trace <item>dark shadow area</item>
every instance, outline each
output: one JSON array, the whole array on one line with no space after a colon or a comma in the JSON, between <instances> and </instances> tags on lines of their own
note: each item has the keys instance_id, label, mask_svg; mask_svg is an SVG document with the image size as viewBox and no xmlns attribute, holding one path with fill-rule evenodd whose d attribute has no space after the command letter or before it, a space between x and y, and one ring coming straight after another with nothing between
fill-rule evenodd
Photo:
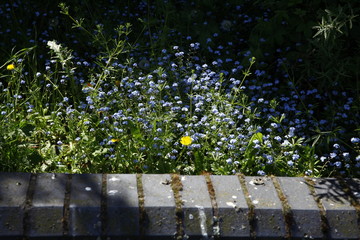
<instances>
[{"instance_id":1,"label":"dark shadow area","mask_svg":"<svg viewBox=\"0 0 360 240\"><path fill-rule=\"evenodd\" d=\"M1 237L6 236L6 238L15 237L20 236L23 232L23 221L25 213L24 211L30 178L31 173L1 173L0 176L0 229Z\"/></svg>"},{"instance_id":2,"label":"dark shadow area","mask_svg":"<svg viewBox=\"0 0 360 240\"><path fill-rule=\"evenodd\" d=\"M139 229L130 230L131 225L138 225L140 220L136 217L140 211L133 204L129 207L128 201L137 202L136 176L132 175L135 185L131 187L125 177L131 178L131 176L116 177L115 175L97 174L64 174L44 173L40 174L20 173L0 173L0 239L19 239L26 237L33 239L68 239L72 238L79 239L94 239L111 236L112 239L124 239L139 238L133 233ZM131 190L130 196L126 188Z\"/></svg>"},{"instance_id":3,"label":"dark shadow area","mask_svg":"<svg viewBox=\"0 0 360 240\"><path fill-rule=\"evenodd\" d=\"M338 179L332 178L329 178L325 179L316 179L314 185L312 185L315 191L315 197L317 197L320 199L329 200L338 203L342 204L346 204L349 203L349 195L344 191L344 187ZM352 180L353 186L351 190L352 191L356 190L356 183ZM359 185L357 187L359 190Z\"/></svg>"},{"instance_id":4,"label":"dark shadow area","mask_svg":"<svg viewBox=\"0 0 360 240\"><path fill-rule=\"evenodd\" d=\"M350 190L355 198L357 199L359 205L360 197L360 179L354 178L348 178L346 179L345 180L345 181L349 187Z\"/></svg>"}]
</instances>

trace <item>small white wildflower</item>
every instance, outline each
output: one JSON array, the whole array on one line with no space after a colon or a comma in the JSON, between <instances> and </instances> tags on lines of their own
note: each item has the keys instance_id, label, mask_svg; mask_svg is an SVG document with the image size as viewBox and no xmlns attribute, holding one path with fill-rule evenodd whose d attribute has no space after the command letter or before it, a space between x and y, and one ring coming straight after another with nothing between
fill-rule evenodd
<instances>
[{"instance_id":1,"label":"small white wildflower","mask_svg":"<svg viewBox=\"0 0 360 240\"><path fill-rule=\"evenodd\" d=\"M56 43L56 41L52 40L54 41L48 41L47 44L51 50L52 50L57 53L61 53L60 52L61 45Z\"/></svg>"}]
</instances>

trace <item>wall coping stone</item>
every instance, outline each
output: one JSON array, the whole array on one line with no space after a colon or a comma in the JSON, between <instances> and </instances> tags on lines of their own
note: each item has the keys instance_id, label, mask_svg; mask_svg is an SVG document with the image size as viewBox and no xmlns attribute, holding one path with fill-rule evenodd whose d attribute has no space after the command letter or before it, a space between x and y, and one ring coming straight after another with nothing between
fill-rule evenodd
<instances>
[{"instance_id":1,"label":"wall coping stone","mask_svg":"<svg viewBox=\"0 0 360 240\"><path fill-rule=\"evenodd\" d=\"M356 239L360 239L360 179L310 178L271 177L269 176L255 177L241 175L227 176L204 175L190 176L171 174L76 174L42 173L37 174L23 173L0 173L0 239L205 239Z\"/></svg>"}]
</instances>

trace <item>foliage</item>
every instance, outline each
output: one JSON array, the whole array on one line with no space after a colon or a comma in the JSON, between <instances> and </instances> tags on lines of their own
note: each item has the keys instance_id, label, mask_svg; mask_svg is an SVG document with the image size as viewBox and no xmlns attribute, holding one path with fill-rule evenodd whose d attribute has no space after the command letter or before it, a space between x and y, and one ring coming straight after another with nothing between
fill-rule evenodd
<instances>
[{"instance_id":1,"label":"foliage","mask_svg":"<svg viewBox=\"0 0 360 240\"><path fill-rule=\"evenodd\" d=\"M59 9L51 10L51 5L40 4L34 14L26 14L27 3L0 4L4 22L14 19L8 30L0 28L7 40L0 44L2 60L0 72L0 170L7 171L51 172L164 173L200 174L205 171L217 174L233 174L239 172L250 175L272 174L286 176L333 176L337 174L356 176L360 175L359 126L359 109L358 60L356 36L359 6L342 1L333 2L321 1L229 1L225 4L221 1L148 1L104 4L100 1L75 1L59 4ZM16 34L15 29L20 29L26 34ZM350 45L356 49L349 54ZM227 14L219 11L220 5ZM30 21L36 28L33 32Z\"/></svg>"}]
</instances>

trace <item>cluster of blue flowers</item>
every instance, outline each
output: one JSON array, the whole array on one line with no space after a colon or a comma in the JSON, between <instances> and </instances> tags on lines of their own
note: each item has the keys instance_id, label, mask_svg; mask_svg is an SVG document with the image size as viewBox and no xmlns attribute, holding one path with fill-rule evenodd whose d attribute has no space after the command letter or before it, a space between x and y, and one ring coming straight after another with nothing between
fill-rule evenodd
<instances>
[{"instance_id":1,"label":"cluster of blue flowers","mask_svg":"<svg viewBox=\"0 0 360 240\"><path fill-rule=\"evenodd\" d=\"M354 175L360 175L360 140L354 129L359 126L360 113L351 111L356 108L356 100L351 92L341 91L324 92L314 87L306 88L297 86L295 80L282 69L287 59L279 57L272 72L265 70L269 63L254 61L252 52L245 48L247 42L236 25L240 23L250 27L255 21L267 21L270 12L266 11L260 16L249 16L240 5L234 8L230 15L237 16L237 20L224 18L217 22L216 30L206 36L184 33L179 29L159 29L145 28L137 38L146 40L137 42L127 54L127 61L105 57L91 48L92 42L83 43L76 33L65 33L68 46L75 49L70 60L74 65L60 68L59 59L51 59L45 55L39 55L45 65L32 73L25 69L22 76L32 75L46 91L62 92L56 102L47 103L52 115L59 119L58 125L65 119L77 122L79 130L71 136L61 138L50 125L46 135L55 136L55 144L59 151L68 151L66 145L95 141L96 146L93 154L79 149L79 159L97 157L121 167L136 167L137 171L177 171L195 174L200 169L221 174L241 172L263 175L271 173L286 175L321 174L320 169L334 169L339 172ZM121 10L106 5L102 17L115 24L135 23L139 17L147 25L151 20L146 18L149 9L156 10L156 6L141 0L137 5L137 13L129 6ZM32 29L26 29L25 34L29 42L41 46L57 37L56 31L60 18L55 11L44 12L38 11L32 13L35 25L44 17L52 20L36 38ZM19 10L20 1L0 5L2 19L9 22L13 13ZM0 25L0 35L9 34L11 43L16 45L23 33L14 33L10 23ZM31 115L37 111L35 103L24 99L25 93L18 92L12 96L15 101L24 101L27 114ZM9 114L12 104L0 101L0 122ZM193 142L188 146L182 146L178 140L183 136L190 136ZM69 90L74 82L81 92L76 100ZM210 20L203 22L194 21L192 27L215 25ZM285 46L276 50L279 54L297 46ZM9 91L9 87L0 86L2 93ZM24 78L19 82L24 86L29 83ZM169 163L159 165L157 158ZM163 45L164 33L169 42ZM234 39L225 38L224 34L230 34ZM212 20L212 11L205 13ZM265 43L267 39L261 38L258 42ZM189 14L198 15L195 10ZM0 43L1 48L8 47Z\"/></svg>"}]
</instances>

